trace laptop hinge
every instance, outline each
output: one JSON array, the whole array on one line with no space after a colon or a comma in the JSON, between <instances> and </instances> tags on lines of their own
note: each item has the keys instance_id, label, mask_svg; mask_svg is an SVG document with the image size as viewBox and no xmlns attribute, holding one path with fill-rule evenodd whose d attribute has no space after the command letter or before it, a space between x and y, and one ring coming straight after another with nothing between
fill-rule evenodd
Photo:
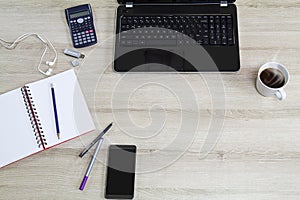
<instances>
[{"instance_id":1,"label":"laptop hinge","mask_svg":"<svg viewBox=\"0 0 300 200\"><path fill-rule=\"evenodd\" d=\"M133 2L126 2L125 7L128 8L132 8L133 6Z\"/></svg>"},{"instance_id":2,"label":"laptop hinge","mask_svg":"<svg viewBox=\"0 0 300 200\"><path fill-rule=\"evenodd\" d=\"M221 1L220 4L221 7L227 7L228 6L228 2L226 1Z\"/></svg>"}]
</instances>

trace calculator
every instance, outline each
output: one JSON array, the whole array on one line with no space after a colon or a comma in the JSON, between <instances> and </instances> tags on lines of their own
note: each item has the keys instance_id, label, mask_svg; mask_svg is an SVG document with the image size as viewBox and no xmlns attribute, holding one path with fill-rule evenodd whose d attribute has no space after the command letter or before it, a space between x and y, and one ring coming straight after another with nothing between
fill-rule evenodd
<instances>
[{"instance_id":1,"label":"calculator","mask_svg":"<svg viewBox=\"0 0 300 200\"><path fill-rule=\"evenodd\" d=\"M91 5L89 4L84 4L82 5L81 5L65 9L65 13L68 24L70 31L73 44L74 48L80 48L89 46L93 45L97 43L97 39L94 25L93 20Z\"/></svg>"}]
</instances>

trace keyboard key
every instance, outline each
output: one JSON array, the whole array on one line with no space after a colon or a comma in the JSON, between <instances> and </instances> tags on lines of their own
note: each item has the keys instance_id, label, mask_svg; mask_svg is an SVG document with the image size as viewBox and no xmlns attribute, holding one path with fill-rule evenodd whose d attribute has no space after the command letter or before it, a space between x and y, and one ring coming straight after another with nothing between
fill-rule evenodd
<instances>
[{"instance_id":1,"label":"keyboard key","mask_svg":"<svg viewBox=\"0 0 300 200\"><path fill-rule=\"evenodd\" d=\"M139 44L139 40L132 40L132 44L133 46L137 46Z\"/></svg>"},{"instance_id":2,"label":"keyboard key","mask_svg":"<svg viewBox=\"0 0 300 200\"><path fill-rule=\"evenodd\" d=\"M126 43L127 46L131 46L132 44L132 40L127 40Z\"/></svg>"},{"instance_id":3,"label":"keyboard key","mask_svg":"<svg viewBox=\"0 0 300 200\"><path fill-rule=\"evenodd\" d=\"M140 40L139 43L140 47L141 46L147 45L146 44L145 40Z\"/></svg>"},{"instance_id":4,"label":"keyboard key","mask_svg":"<svg viewBox=\"0 0 300 200\"><path fill-rule=\"evenodd\" d=\"M123 46L126 46L126 41L125 40L121 40L120 44Z\"/></svg>"},{"instance_id":5,"label":"keyboard key","mask_svg":"<svg viewBox=\"0 0 300 200\"><path fill-rule=\"evenodd\" d=\"M176 40L147 40L146 43L147 45L152 46L175 46L177 44Z\"/></svg>"},{"instance_id":6,"label":"keyboard key","mask_svg":"<svg viewBox=\"0 0 300 200\"><path fill-rule=\"evenodd\" d=\"M179 45L183 45L184 43L184 41L182 40L178 40L177 43Z\"/></svg>"},{"instance_id":7,"label":"keyboard key","mask_svg":"<svg viewBox=\"0 0 300 200\"><path fill-rule=\"evenodd\" d=\"M208 45L209 43L209 39L208 38L204 38L202 41L203 41L203 44Z\"/></svg>"},{"instance_id":8,"label":"keyboard key","mask_svg":"<svg viewBox=\"0 0 300 200\"><path fill-rule=\"evenodd\" d=\"M222 38L222 45L227 45L227 39L226 38Z\"/></svg>"}]
</instances>

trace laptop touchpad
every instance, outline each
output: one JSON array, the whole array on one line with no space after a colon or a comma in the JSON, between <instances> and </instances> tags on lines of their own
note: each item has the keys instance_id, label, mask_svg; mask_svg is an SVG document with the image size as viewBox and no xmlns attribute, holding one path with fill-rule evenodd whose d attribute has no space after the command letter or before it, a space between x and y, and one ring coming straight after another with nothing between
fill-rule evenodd
<instances>
[{"instance_id":1,"label":"laptop touchpad","mask_svg":"<svg viewBox=\"0 0 300 200\"><path fill-rule=\"evenodd\" d=\"M154 72L178 71L182 71L184 63L183 52L178 52L181 50L168 49L164 50L160 49L146 49L144 53L144 55L145 63L148 69L147 71Z\"/></svg>"}]
</instances>

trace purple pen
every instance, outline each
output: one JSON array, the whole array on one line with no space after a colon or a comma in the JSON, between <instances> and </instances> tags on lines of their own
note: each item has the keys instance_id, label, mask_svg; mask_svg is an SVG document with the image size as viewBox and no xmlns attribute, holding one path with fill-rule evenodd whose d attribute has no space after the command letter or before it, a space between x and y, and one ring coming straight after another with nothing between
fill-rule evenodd
<instances>
[{"instance_id":1,"label":"purple pen","mask_svg":"<svg viewBox=\"0 0 300 200\"><path fill-rule=\"evenodd\" d=\"M85 174L84 178L83 179L79 189L82 190L83 190L85 186L91 171L94 163L96 159L96 158L101 146L104 139L102 138L101 138L98 143L93 155L90 162Z\"/></svg>"}]
</instances>

